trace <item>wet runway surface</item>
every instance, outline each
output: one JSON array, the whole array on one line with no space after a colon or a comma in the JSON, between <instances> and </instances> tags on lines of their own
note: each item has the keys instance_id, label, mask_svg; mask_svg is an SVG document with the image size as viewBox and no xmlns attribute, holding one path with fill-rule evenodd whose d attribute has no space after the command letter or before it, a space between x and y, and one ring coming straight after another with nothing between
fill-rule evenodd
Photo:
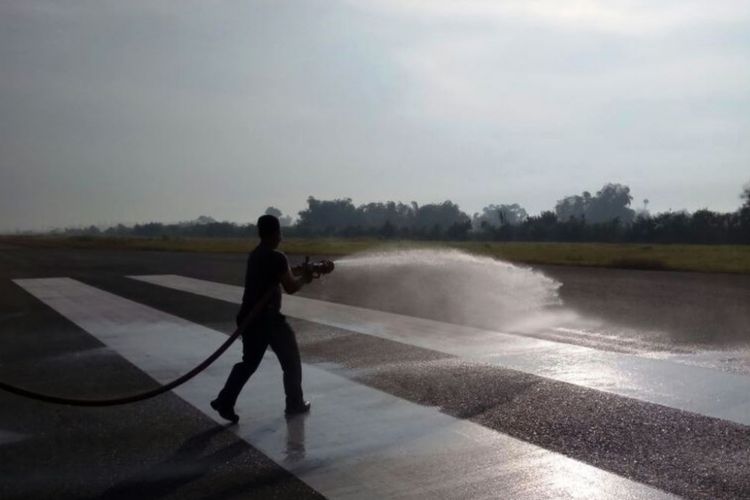
<instances>
[{"instance_id":1,"label":"wet runway surface","mask_svg":"<svg viewBox=\"0 0 750 500\"><path fill-rule=\"evenodd\" d=\"M296 329L304 363L305 388L314 405L309 418L284 420L279 363L270 354L241 397L241 426L224 427L206 405L239 353L238 346L197 380L161 398L117 409L77 409L45 405L0 393L0 498L301 498L410 497L439 498L654 498L673 495L691 498L741 498L750 496L750 429L745 411L729 412L718 396L728 393L728 383L716 384L717 404L707 404L713 380L750 383L741 370L700 366L701 344L736 352L745 347L747 277L661 273L633 275L561 268L544 271L562 281L563 302L581 312L587 294L606 296L588 291L609 282L622 292L624 303L599 308L599 326L637 330L637 322L651 323L637 311L670 311L668 304L657 309L655 297L700 285L710 316L721 306L735 314L723 323L735 333L715 339L696 337L697 325L672 344L664 338L643 340L649 348L623 349L574 338L560 343L561 330L516 333L487 340L485 358L475 336L470 349L452 346L449 333L480 335L482 329L384 314L363 308L361 324L346 324L321 302L289 297L290 321ZM23 250L0 250L0 372L3 380L57 395L103 397L140 391L185 372L232 331L237 308L231 290L242 282L243 256ZM519 345L571 355L590 352L599 363L587 369L592 380L628 359L656 367L652 373L703 374L708 382L672 403L636 392L628 394L534 369L530 362L512 364L508 352L521 353ZM194 277L203 289L189 292L131 277L145 275ZM684 321L662 319L654 329L669 333ZM311 286L306 296L331 298L320 290L332 282ZM615 321L618 308L628 312L628 323ZM703 317L696 303L688 301L693 317ZM431 342L425 324L443 336ZM228 293L222 297L211 296L215 284ZM350 315L357 322L357 309L340 309ZM642 296L648 288L655 291L650 301ZM621 379L615 388L636 383ZM63 277L67 280L39 280L46 277Z\"/></svg>"}]
</instances>

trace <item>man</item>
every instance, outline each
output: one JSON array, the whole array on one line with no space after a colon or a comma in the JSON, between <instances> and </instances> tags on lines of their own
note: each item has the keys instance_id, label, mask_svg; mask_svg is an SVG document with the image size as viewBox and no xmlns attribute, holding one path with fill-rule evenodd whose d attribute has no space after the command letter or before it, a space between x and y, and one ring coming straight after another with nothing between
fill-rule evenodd
<instances>
[{"instance_id":1,"label":"man","mask_svg":"<svg viewBox=\"0 0 750 500\"><path fill-rule=\"evenodd\" d=\"M293 294L312 281L313 276L306 267L290 268L286 256L276 249L281 241L280 221L273 215L263 215L258 219L257 226L260 243L249 255L245 279L245 287L242 305L237 317L238 328L247 318L250 322L242 333L243 349L243 359L232 368L224 387L211 405L222 417L234 423L240 419L233 409L238 396L244 385L259 365L268 346L272 348L282 366L284 388L286 395L286 414L291 415L309 412L311 403L304 400L301 384L301 362L295 334L280 311L281 305L281 285L287 293ZM255 307L254 318L248 317Z\"/></svg>"}]
</instances>

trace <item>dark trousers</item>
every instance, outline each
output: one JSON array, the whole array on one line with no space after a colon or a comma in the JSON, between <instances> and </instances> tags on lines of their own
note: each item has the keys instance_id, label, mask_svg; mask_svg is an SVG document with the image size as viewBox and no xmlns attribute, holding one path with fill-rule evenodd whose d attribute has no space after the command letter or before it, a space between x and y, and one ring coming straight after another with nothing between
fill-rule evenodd
<instances>
[{"instance_id":1,"label":"dark trousers","mask_svg":"<svg viewBox=\"0 0 750 500\"><path fill-rule=\"evenodd\" d=\"M233 407L244 385L259 366L268 346L272 348L280 363L283 371L283 380L286 397L287 408L299 405L303 400L303 394L301 386L302 375L300 357L295 334L283 315L276 314L259 318L242 334L243 348L243 360L233 366L225 385L219 395L219 399L223 404Z\"/></svg>"}]
</instances>

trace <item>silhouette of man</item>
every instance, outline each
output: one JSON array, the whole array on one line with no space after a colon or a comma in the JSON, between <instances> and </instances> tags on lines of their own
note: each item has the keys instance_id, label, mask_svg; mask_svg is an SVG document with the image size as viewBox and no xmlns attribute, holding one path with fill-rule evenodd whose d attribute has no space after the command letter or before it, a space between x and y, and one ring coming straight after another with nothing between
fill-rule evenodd
<instances>
[{"instance_id":1,"label":"silhouette of man","mask_svg":"<svg viewBox=\"0 0 750 500\"><path fill-rule=\"evenodd\" d=\"M234 365L223 388L211 405L222 417L232 422L237 422L239 417L234 410L235 403L243 387L259 365L268 346L272 348L282 367L284 388L286 396L286 414L290 415L308 412L311 404L303 399L301 365L299 352L294 332L281 313L281 285L288 294L293 294L312 281L313 276L301 266L290 268L286 256L276 249L281 241L280 221L273 215L263 215L256 221L260 243L248 256L243 301L236 320L239 327L257 304L261 309L242 334L243 358L241 362Z\"/></svg>"}]
</instances>

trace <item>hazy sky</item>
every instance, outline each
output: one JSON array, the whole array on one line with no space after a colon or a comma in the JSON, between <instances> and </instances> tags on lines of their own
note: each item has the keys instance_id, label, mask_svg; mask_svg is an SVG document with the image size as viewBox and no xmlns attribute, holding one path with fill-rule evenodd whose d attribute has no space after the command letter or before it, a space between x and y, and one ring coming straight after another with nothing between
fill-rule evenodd
<instances>
[{"instance_id":1,"label":"hazy sky","mask_svg":"<svg viewBox=\"0 0 750 500\"><path fill-rule=\"evenodd\" d=\"M498 0L476 1L420 0L269 1L9 1L0 2L0 230L154 220L178 221L206 214L222 220L251 221L270 204L296 215L308 198L352 197L356 203L389 199L425 203L450 199L471 213L490 203L521 203L531 214L554 206L555 200L614 181L631 186L637 207L647 197L653 209L737 209L742 185L750 180L750 1L664 0L622 1Z\"/></svg>"}]
</instances>

